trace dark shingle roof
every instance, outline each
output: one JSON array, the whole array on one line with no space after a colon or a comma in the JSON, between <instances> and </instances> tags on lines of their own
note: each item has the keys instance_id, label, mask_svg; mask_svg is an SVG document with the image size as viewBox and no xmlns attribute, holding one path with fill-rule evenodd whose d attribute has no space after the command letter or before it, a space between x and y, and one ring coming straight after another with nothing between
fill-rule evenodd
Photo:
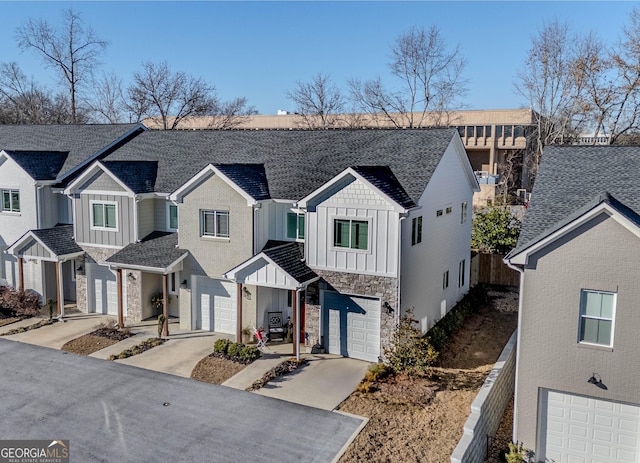
<instances>
[{"instance_id":1,"label":"dark shingle roof","mask_svg":"<svg viewBox=\"0 0 640 463\"><path fill-rule=\"evenodd\" d=\"M65 152L69 153L59 170L58 177L67 173L74 167L89 158L136 128L141 126L137 124L81 125L0 125L0 150L38 152Z\"/></svg>"},{"instance_id":2,"label":"dark shingle roof","mask_svg":"<svg viewBox=\"0 0 640 463\"><path fill-rule=\"evenodd\" d=\"M253 198L258 201L268 199L270 199L269 189L265 170L263 164L239 164L215 164L215 167L228 177Z\"/></svg>"},{"instance_id":3,"label":"dark shingle roof","mask_svg":"<svg viewBox=\"0 0 640 463\"><path fill-rule=\"evenodd\" d=\"M384 129L380 130L256 131L146 131L107 157L108 160L155 160L159 162L156 183L156 192L170 193L176 190L208 164L263 164L270 195L272 199L301 199L350 166L388 166L411 200L417 203L455 133L455 129L417 129L413 130Z\"/></svg>"},{"instance_id":4,"label":"dark shingle roof","mask_svg":"<svg viewBox=\"0 0 640 463\"><path fill-rule=\"evenodd\" d=\"M385 166L355 166L353 169L396 202L406 208L414 207L416 204L408 195L390 168Z\"/></svg>"},{"instance_id":5,"label":"dark shingle roof","mask_svg":"<svg viewBox=\"0 0 640 463\"><path fill-rule=\"evenodd\" d=\"M637 185L640 168L640 147L606 146L549 146L545 150L517 246L512 255L533 244L603 201L607 201L631 219L640 212L640 190Z\"/></svg>"},{"instance_id":6,"label":"dark shingle roof","mask_svg":"<svg viewBox=\"0 0 640 463\"><path fill-rule=\"evenodd\" d=\"M304 283L317 277L317 274L304 263L304 252L303 243L269 240L265 245L262 251L265 255L275 262L280 268L300 283Z\"/></svg>"},{"instance_id":7,"label":"dark shingle roof","mask_svg":"<svg viewBox=\"0 0 640 463\"><path fill-rule=\"evenodd\" d=\"M137 267L146 267L160 269L165 269L188 252L182 249L177 248L178 242L178 237L177 233L173 233L154 231L139 242L130 244L106 260L106 262L120 265L126 268L129 265Z\"/></svg>"},{"instance_id":8,"label":"dark shingle roof","mask_svg":"<svg viewBox=\"0 0 640 463\"><path fill-rule=\"evenodd\" d=\"M132 190L135 194L153 192L157 176L158 165L158 161L104 161L103 165L120 180Z\"/></svg>"},{"instance_id":9,"label":"dark shingle roof","mask_svg":"<svg viewBox=\"0 0 640 463\"><path fill-rule=\"evenodd\" d=\"M68 152L50 151L21 151L5 150L34 180L55 180L63 167L69 154Z\"/></svg>"},{"instance_id":10,"label":"dark shingle roof","mask_svg":"<svg viewBox=\"0 0 640 463\"><path fill-rule=\"evenodd\" d=\"M82 252L84 250L78 246L73 237L73 225L64 225L58 225L52 228L33 230L30 231L49 248L56 256L60 256Z\"/></svg>"}]
</instances>

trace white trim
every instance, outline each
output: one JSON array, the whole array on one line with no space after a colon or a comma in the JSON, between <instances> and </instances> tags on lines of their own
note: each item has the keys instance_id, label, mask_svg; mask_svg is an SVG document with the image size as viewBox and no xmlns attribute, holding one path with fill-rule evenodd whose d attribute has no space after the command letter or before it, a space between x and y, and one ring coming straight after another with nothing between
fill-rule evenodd
<instances>
[{"instance_id":1,"label":"white trim","mask_svg":"<svg viewBox=\"0 0 640 463\"><path fill-rule=\"evenodd\" d=\"M613 348L614 342L615 325L617 301L617 293L610 291L597 290L591 289L581 288L580 293L579 321L578 326L578 344L588 346L592 346L609 348ZM608 345L585 341L581 339L583 337L582 324L583 317L585 318L608 321L610 319L599 317L587 316L583 314L583 296L586 292L591 293L613 295L613 303L611 321L610 343Z\"/></svg>"},{"instance_id":2,"label":"white trim","mask_svg":"<svg viewBox=\"0 0 640 463\"><path fill-rule=\"evenodd\" d=\"M285 236L285 240L290 241L300 242L304 242L307 230L307 226L306 213L300 209L294 208L290 208L286 213L284 218L285 224L284 223ZM288 236L288 214L292 214L296 215L296 237L292 238ZM304 223L304 230L305 236L299 239L299 231L298 220L300 215L304 216L303 217Z\"/></svg>"},{"instance_id":3,"label":"white trim","mask_svg":"<svg viewBox=\"0 0 640 463\"><path fill-rule=\"evenodd\" d=\"M373 217L352 217L336 215L329 218L330 222L330 248L332 251L353 252L372 254L372 247ZM356 221L368 223L367 238L367 249L360 249L356 248L335 246L335 220L347 220L350 222ZM351 244L351 222L348 230L350 230L349 237Z\"/></svg>"},{"instance_id":4,"label":"white trim","mask_svg":"<svg viewBox=\"0 0 640 463\"><path fill-rule=\"evenodd\" d=\"M119 232L119 221L118 217L119 209L117 201L97 200L89 200L90 208L90 230L113 232ZM116 225L115 227L97 226L94 225L94 204L109 205L115 205L115 213Z\"/></svg>"},{"instance_id":5,"label":"white trim","mask_svg":"<svg viewBox=\"0 0 640 463\"><path fill-rule=\"evenodd\" d=\"M230 233L231 229L230 224L230 210L208 209L199 209L200 228L199 233L200 238L210 239L211 238L229 240L230 238ZM213 213L214 219L214 229L218 228L217 227L218 223L218 213L226 213L227 217L227 235L218 235L216 230L214 230L214 234L205 234L205 225L204 214L206 213Z\"/></svg>"},{"instance_id":6,"label":"white trim","mask_svg":"<svg viewBox=\"0 0 640 463\"><path fill-rule=\"evenodd\" d=\"M209 164L200 171L176 190L168 196L173 202L182 202L184 196L190 191L197 186L200 181L208 179L212 175L217 175L247 201L247 205L251 206L258 203L254 198L241 188L233 181L212 164Z\"/></svg>"},{"instance_id":7,"label":"white trim","mask_svg":"<svg viewBox=\"0 0 640 463\"><path fill-rule=\"evenodd\" d=\"M80 242L76 242L79 246L84 247L96 248L113 249L123 249L124 247L125 246L113 245L109 245L93 243Z\"/></svg>"},{"instance_id":8,"label":"white trim","mask_svg":"<svg viewBox=\"0 0 640 463\"><path fill-rule=\"evenodd\" d=\"M182 265L177 264L181 264L182 260L188 255L188 252L185 252L168 266L164 268L158 267L153 267L131 264L126 264L115 262L110 262L104 261L104 265L108 265L112 269L117 269L119 268L129 270L138 270L150 273L167 274L171 273L177 269L182 271Z\"/></svg>"},{"instance_id":9,"label":"white trim","mask_svg":"<svg viewBox=\"0 0 640 463\"><path fill-rule=\"evenodd\" d=\"M178 205L172 202L167 201L166 204L166 230L169 231L174 232L178 232L179 230L177 227L175 228L170 227L171 217L170 211L171 207L175 207L176 209L176 218L178 221L178 226L179 224L179 212Z\"/></svg>"},{"instance_id":10,"label":"white trim","mask_svg":"<svg viewBox=\"0 0 640 463\"><path fill-rule=\"evenodd\" d=\"M65 188L64 193L68 195L80 192L89 192L93 194L102 194L117 195L118 192L121 195L126 194L129 196L135 196L134 192L119 179L107 168L99 161L95 161L88 169L84 171L81 175ZM92 176L99 171L101 171L113 179L127 193L110 191L108 192L103 192L99 190L84 189L80 191L76 191L80 186Z\"/></svg>"},{"instance_id":11,"label":"white trim","mask_svg":"<svg viewBox=\"0 0 640 463\"><path fill-rule=\"evenodd\" d=\"M102 195L117 196L135 198L135 195L131 193L119 191L97 190L86 189L76 193L76 194L85 195Z\"/></svg>"},{"instance_id":12,"label":"white trim","mask_svg":"<svg viewBox=\"0 0 640 463\"><path fill-rule=\"evenodd\" d=\"M167 287L168 294L173 295L177 295L179 294L180 286L180 272L178 269L177 271L171 272L167 274L168 276L168 289ZM175 289L173 290L171 289L172 279Z\"/></svg>"},{"instance_id":13,"label":"white trim","mask_svg":"<svg viewBox=\"0 0 640 463\"><path fill-rule=\"evenodd\" d=\"M617 222L640 239L640 228L614 208L602 201L601 203L558 230L548 235L544 238L519 252L508 259L513 265L526 265L530 256L556 241L601 214L604 213Z\"/></svg>"}]
</instances>

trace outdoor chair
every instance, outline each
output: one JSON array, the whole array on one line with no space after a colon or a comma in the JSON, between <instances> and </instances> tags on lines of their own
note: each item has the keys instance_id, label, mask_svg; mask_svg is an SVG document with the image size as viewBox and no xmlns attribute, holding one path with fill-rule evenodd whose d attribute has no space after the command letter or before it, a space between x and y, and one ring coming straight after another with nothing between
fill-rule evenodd
<instances>
[{"instance_id":1,"label":"outdoor chair","mask_svg":"<svg viewBox=\"0 0 640 463\"><path fill-rule=\"evenodd\" d=\"M268 334L270 340L274 340L274 337L279 337L283 342L285 339L285 329L283 323L283 317L282 312L268 312Z\"/></svg>"},{"instance_id":2,"label":"outdoor chair","mask_svg":"<svg viewBox=\"0 0 640 463\"><path fill-rule=\"evenodd\" d=\"M254 328L254 335L256 339L256 347L261 351L265 348L269 349L268 348L267 344L266 346L267 341L267 337L262 329Z\"/></svg>"}]
</instances>

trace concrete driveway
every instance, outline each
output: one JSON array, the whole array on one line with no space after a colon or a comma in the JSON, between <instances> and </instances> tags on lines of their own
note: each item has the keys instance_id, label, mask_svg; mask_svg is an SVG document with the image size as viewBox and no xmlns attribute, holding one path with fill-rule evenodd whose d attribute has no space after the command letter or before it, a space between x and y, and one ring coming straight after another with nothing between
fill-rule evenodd
<instances>
[{"instance_id":1,"label":"concrete driveway","mask_svg":"<svg viewBox=\"0 0 640 463\"><path fill-rule=\"evenodd\" d=\"M71 461L92 462L117 461L128 462L151 461L224 461L330 462L341 452L363 425L362 419L272 399L245 392L95 359L0 339L0 389L4 391L0 432L4 439L70 439Z\"/></svg>"},{"instance_id":2,"label":"concrete driveway","mask_svg":"<svg viewBox=\"0 0 640 463\"><path fill-rule=\"evenodd\" d=\"M98 325L103 322L109 320L115 320L115 317L106 315L79 313L75 313L64 316L64 322L57 322L53 324L36 329L17 334L3 337L7 339L54 349L59 349L67 342L95 330ZM11 329L34 324L38 322L41 318L31 318L20 322L0 327L0 332L6 332Z\"/></svg>"}]
</instances>

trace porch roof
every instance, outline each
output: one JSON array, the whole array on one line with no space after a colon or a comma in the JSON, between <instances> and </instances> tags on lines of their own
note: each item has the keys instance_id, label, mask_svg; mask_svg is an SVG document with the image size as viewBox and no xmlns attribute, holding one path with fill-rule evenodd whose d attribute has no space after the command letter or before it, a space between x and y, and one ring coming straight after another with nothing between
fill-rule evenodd
<instances>
[{"instance_id":1,"label":"porch roof","mask_svg":"<svg viewBox=\"0 0 640 463\"><path fill-rule=\"evenodd\" d=\"M176 266L188 255L188 251L178 248L178 238L177 233L154 231L139 242L130 244L106 260L105 262L116 268L125 268L167 274L175 270Z\"/></svg>"},{"instance_id":2,"label":"porch roof","mask_svg":"<svg viewBox=\"0 0 640 463\"><path fill-rule=\"evenodd\" d=\"M85 254L83 250L75 241L73 237L73 225L65 224L59 224L54 227L45 229L36 229L28 231L8 248L7 252L20 257L27 256L34 259L53 261L64 260Z\"/></svg>"},{"instance_id":3,"label":"porch roof","mask_svg":"<svg viewBox=\"0 0 640 463\"><path fill-rule=\"evenodd\" d=\"M227 272L225 276L240 283L294 290L319 278L317 274L304 263L303 243L269 240L261 252Z\"/></svg>"}]
</instances>

